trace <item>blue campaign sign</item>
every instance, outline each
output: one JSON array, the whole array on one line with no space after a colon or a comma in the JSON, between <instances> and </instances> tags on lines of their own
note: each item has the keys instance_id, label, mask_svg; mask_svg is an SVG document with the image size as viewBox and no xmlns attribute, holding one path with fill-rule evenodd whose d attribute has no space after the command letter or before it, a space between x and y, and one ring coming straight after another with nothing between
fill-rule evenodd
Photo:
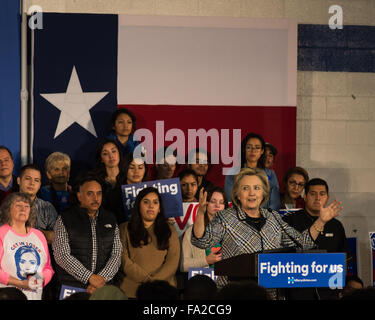
<instances>
[{"instance_id":1,"label":"blue campaign sign","mask_svg":"<svg viewBox=\"0 0 375 320\"><path fill-rule=\"evenodd\" d=\"M147 181L135 184L126 185L122 185L122 192L124 208L128 219L129 220L131 216L131 211L134 205L136 197L141 190L147 187L155 187L159 192L161 196L165 213L167 218L181 216L183 215L182 196L179 179L177 178L173 178L171 179L165 179L161 180Z\"/></svg>"},{"instance_id":2,"label":"blue campaign sign","mask_svg":"<svg viewBox=\"0 0 375 320\"><path fill-rule=\"evenodd\" d=\"M67 297L68 297L74 293L77 292L85 292L86 290L87 289L77 287L73 287L64 285L62 285L60 292L60 294L59 299L62 300Z\"/></svg>"},{"instance_id":3,"label":"blue campaign sign","mask_svg":"<svg viewBox=\"0 0 375 320\"><path fill-rule=\"evenodd\" d=\"M258 284L266 288L285 288L308 287L328 287L332 289L342 289L345 284L345 253L292 253L278 254L258 254Z\"/></svg>"},{"instance_id":4,"label":"blue campaign sign","mask_svg":"<svg viewBox=\"0 0 375 320\"><path fill-rule=\"evenodd\" d=\"M216 282L217 277L214 272L214 268L196 268L190 267L188 270L188 279L195 276L196 275L204 275L209 277Z\"/></svg>"}]
</instances>

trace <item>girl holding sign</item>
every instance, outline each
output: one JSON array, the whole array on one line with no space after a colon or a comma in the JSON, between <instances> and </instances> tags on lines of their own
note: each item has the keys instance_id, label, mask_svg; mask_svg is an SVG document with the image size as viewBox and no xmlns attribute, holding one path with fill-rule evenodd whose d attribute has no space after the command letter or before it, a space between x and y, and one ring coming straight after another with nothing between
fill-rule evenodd
<instances>
[{"instance_id":1,"label":"girl holding sign","mask_svg":"<svg viewBox=\"0 0 375 320\"><path fill-rule=\"evenodd\" d=\"M164 280L176 287L176 281L175 274L177 270L180 256L180 243L176 231L173 226L169 225L165 216L161 197L157 189L152 187L147 187L139 192L136 198L131 218L131 220L120 225L120 235L123 249L122 258L122 264L120 270L123 275L120 287L129 298L135 298L137 289L140 284L148 281L159 280Z\"/></svg>"}]
</instances>

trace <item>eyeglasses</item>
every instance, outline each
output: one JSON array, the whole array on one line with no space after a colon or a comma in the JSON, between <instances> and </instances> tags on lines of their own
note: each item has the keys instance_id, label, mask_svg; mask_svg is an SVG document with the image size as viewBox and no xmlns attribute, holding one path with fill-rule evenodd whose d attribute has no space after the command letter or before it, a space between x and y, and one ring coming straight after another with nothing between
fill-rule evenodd
<instances>
[{"instance_id":1,"label":"eyeglasses","mask_svg":"<svg viewBox=\"0 0 375 320\"><path fill-rule=\"evenodd\" d=\"M18 204L16 204L13 206L19 210L28 210L30 209L30 205L26 204L27 205Z\"/></svg>"},{"instance_id":2,"label":"eyeglasses","mask_svg":"<svg viewBox=\"0 0 375 320\"><path fill-rule=\"evenodd\" d=\"M262 148L262 147L258 145L256 146L250 145L246 145L246 151L250 151L254 150L255 152L259 152Z\"/></svg>"},{"instance_id":3,"label":"eyeglasses","mask_svg":"<svg viewBox=\"0 0 375 320\"><path fill-rule=\"evenodd\" d=\"M305 185L305 183L297 183L296 181L292 180L293 181L288 181L288 184L293 187L296 188L294 187L298 187L300 189L304 187Z\"/></svg>"}]
</instances>

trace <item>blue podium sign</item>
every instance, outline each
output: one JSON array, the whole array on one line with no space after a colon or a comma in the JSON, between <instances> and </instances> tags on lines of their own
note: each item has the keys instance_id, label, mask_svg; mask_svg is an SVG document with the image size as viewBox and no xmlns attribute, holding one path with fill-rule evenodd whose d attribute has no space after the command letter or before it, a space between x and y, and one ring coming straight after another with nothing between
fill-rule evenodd
<instances>
[{"instance_id":1,"label":"blue podium sign","mask_svg":"<svg viewBox=\"0 0 375 320\"><path fill-rule=\"evenodd\" d=\"M287 253L279 254L276 253L272 254L258 254L258 284L265 288L286 288L309 287L328 287L332 289L342 289L345 284L345 253Z\"/></svg>"}]
</instances>

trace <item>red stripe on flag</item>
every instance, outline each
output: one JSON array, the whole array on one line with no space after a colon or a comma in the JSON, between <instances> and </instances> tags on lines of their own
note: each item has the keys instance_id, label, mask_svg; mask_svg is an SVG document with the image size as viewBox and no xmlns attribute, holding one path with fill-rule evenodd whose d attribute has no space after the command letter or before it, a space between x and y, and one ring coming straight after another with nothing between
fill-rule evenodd
<instances>
[{"instance_id":1,"label":"red stripe on flag","mask_svg":"<svg viewBox=\"0 0 375 320\"><path fill-rule=\"evenodd\" d=\"M186 106L180 105L176 106L168 105L119 105L119 107L126 107L134 113L137 119L137 129L142 128L147 128L153 133L154 143L154 154L156 150L156 121L163 121L164 125L164 134L171 129L177 128L182 130L185 134L185 151L187 154L188 140L188 129L204 129L207 131L213 128L219 130L226 129L230 129L230 156L233 152L232 137L233 129L241 129L241 140L248 132L254 132L262 135L266 142L270 143L278 149L274 169L277 175L281 190L283 176L290 167L295 166L296 160L296 106L271 107L251 106ZM217 185L224 186L224 177L222 174L222 163L211 166L207 175L207 179ZM210 152L210 139L208 139L208 148ZM173 142L165 142L166 146Z\"/></svg>"}]
</instances>

